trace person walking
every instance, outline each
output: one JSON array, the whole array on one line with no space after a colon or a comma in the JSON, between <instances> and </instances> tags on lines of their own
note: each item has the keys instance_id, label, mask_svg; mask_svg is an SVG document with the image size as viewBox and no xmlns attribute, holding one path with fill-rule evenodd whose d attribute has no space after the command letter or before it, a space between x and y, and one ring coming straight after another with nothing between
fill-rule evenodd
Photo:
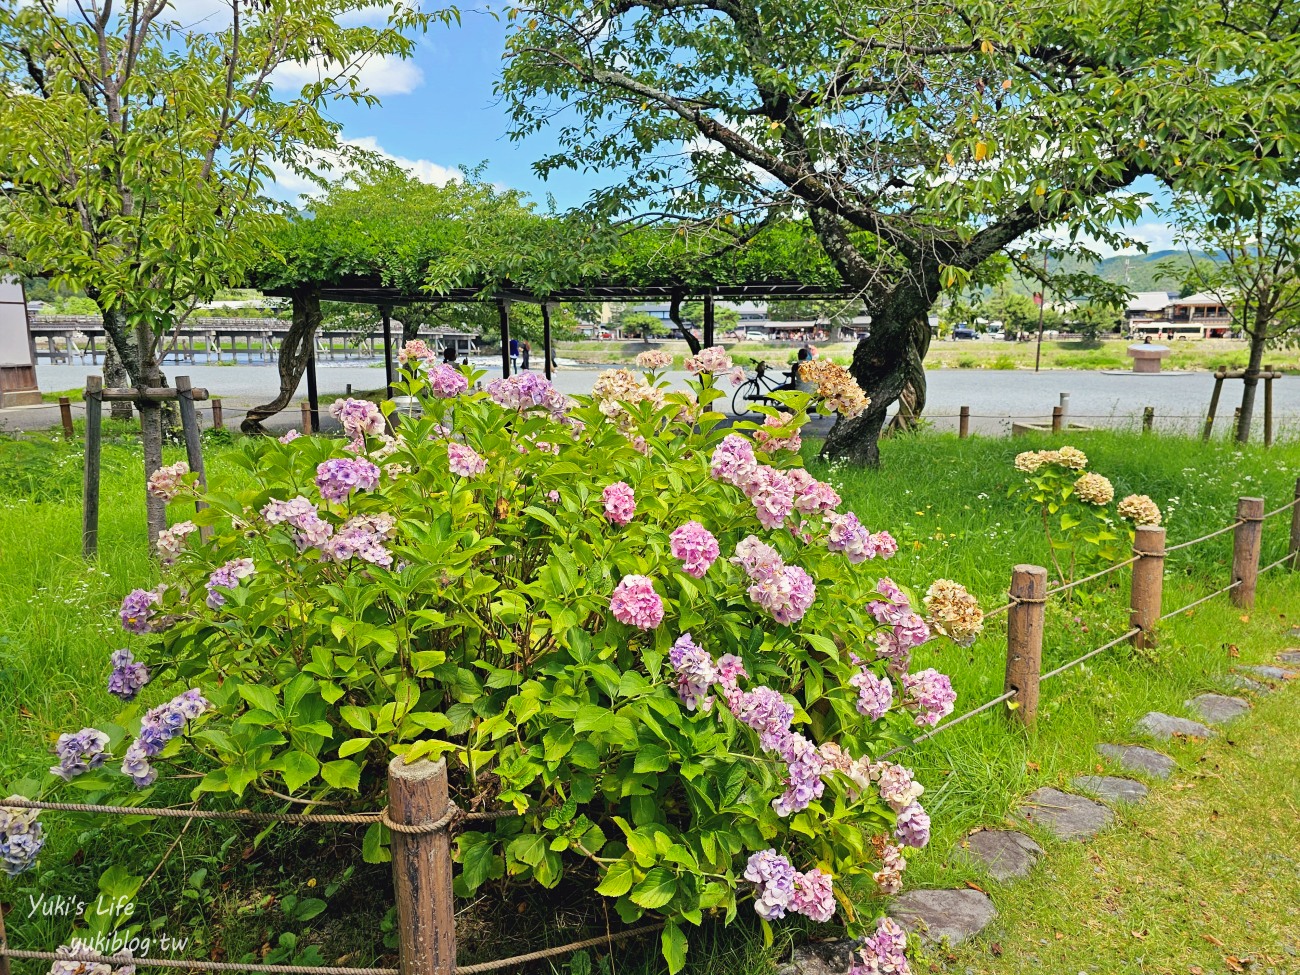
<instances>
[{"instance_id":1,"label":"person walking","mask_svg":"<svg viewBox=\"0 0 1300 975\"><path fill-rule=\"evenodd\" d=\"M530 341L525 339L521 344L522 356L522 361L521 368L526 371L530 369L530 365L531 345Z\"/></svg>"},{"instance_id":2,"label":"person walking","mask_svg":"<svg viewBox=\"0 0 1300 975\"><path fill-rule=\"evenodd\" d=\"M511 338L509 342L509 355L511 363L511 372L514 373L518 371L518 363L520 351L519 342L517 338Z\"/></svg>"}]
</instances>

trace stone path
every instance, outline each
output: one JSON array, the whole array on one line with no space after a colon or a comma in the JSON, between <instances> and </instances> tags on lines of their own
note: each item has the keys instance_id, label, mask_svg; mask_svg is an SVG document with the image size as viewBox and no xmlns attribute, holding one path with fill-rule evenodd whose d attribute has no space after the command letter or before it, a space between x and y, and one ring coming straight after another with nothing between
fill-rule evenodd
<instances>
[{"instance_id":1,"label":"stone path","mask_svg":"<svg viewBox=\"0 0 1300 975\"><path fill-rule=\"evenodd\" d=\"M1148 792L1148 787L1139 781L1120 777L1101 775L1086 775L1073 778L1073 785L1083 791L1094 795L1107 802L1122 802L1131 803L1138 802L1145 798Z\"/></svg>"},{"instance_id":2,"label":"stone path","mask_svg":"<svg viewBox=\"0 0 1300 975\"><path fill-rule=\"evenodd\" d=\"M1175 762L1166 755L1146 747L1134 745L1099 744L1096 749L1104 756L1112 759L1125 771L1141 773L1155 778L1168 779L1175 766Z\"/></svg>"},{"instance_id":3,"label":"stone path","mask_svg":"<svg viewBox=\"0 0 1300 975\"><path fill-rule=\"evenodd\" d=\"M1030 794L1020 812L1021 816L1030 822L1042 826L1059 840L1080 841L1090 837L1113 821L1114 813L1103 804L1084 797L1049 787L1043 787Z\"/></svg>"},{"instance_id":4,"label":"stone path","mask_svg":"<svg viewBox=\"0 0 1300 975\"><path fill-rule=\"evenodd\" d=\"M1144 782L1119 776L1090 774L1074 777L1072 786L1105 802L1050 787L1041 787L1026 797L1018 815L1062 841L1084 841L1114 822L1115 814L1107 804L1134 803L1144 800L1150 790ZM928 944L948 943L954 946L980 933L998 914L989 895L972 888L913 890L894 898L888 914ZM1028 876L1045 851L1026 833L1009 829L982 829L967 836L957 854L982 866L992 879L1003 882ZM777 969L778 975L847 975L853 959L854 940L813 942L795 948L790 961ZM1125 771L1167 780L1176 766L1173 758L1141 745L1098 744L1097 751ZM1210 725L1224 723L1247 713L1252 706L1244 698L1206 692L1184 703ZM1184 718L1151 711L1138 721L1137 729L1153 737L1166 740L1178 736L1207 738L1214 733L1206 725ZM1269 680L1300 679L1300 672L1270 665L1248 666L1235 668ZM1270 686L1235 673L1222 680L1236 689L1262 694L1272 691ZM1284 664L1300 665L1300 649L1280 652L1275 659Z\"/></svg>"},{"instance_id":5,"label":"stone path","mask_svg":"<svg viewBox=\"0 0 1300 975\"><path fill-rule=\"evenodd\" d=\"M1212 724L1224 723L1249 712L1251 706L1245 699L1206 692L1184 703L1203 719Z\"/></svg>"},{"instance_id":6,"label":"stone path","mask_svg":"<svg viewBox=\"0 0 1300 975\"><path fill-rule=\"evenodd\" d=\"M982 865L994 879L1001 881L1028 876L1039 857L1043 855L1043 849L1024 833L1011 830L982 830L970 835L963 843L962 850L968 858Z\"/></svg>"}]
</instances>

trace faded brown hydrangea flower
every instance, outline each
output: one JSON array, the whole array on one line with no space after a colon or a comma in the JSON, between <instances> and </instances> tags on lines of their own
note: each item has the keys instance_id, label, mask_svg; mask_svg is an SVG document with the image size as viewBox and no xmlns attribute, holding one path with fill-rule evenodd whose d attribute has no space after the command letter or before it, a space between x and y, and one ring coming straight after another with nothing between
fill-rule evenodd
<instances>
[{"instance_id":1,"label":"faded brown hydrangea flower","mask_svg":"<svg viewBox=\"0 0 1300 975\"><path fill-rule=\"evenodd\" d=\"M1114 499L1114 489L1109 479L1099 474L1090 472L1081 475L1074 485L1075 494L1083 501L1100 506L1108 504Z\"/></svg>"},{"instance_id":2,"label":"faded brown hydrangea flower","mask_svg":"<svg viewBox=\"0 0 1300 975\"><path fill-rule=\"evenodd\" d=\"M1134 523L1135 526L1160 526L1162 519L1162 514L1158 506L1149 496L1133 494L1126 497L1119 502L1117 509L1119 516Z\"/></svg>"},{"instance_id":3,"label":"faded brown hydrangea flower","mask_svg":"<svg viewBox=\"0 0 1300 975\"><path fill-rule=\"evenodd\" d=\"M983 628L983 613L976 599L959 583L944 579L937 579L929 588L924 599L928 620L934 628L961 646L969 646L977 637Z\"/></svg>"}]
</instances>

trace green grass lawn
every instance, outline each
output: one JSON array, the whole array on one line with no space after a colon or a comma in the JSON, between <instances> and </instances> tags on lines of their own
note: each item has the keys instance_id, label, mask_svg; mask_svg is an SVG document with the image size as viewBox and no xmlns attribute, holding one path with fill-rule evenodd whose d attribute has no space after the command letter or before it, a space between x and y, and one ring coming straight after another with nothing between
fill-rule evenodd
<instances>
[{"instance_id":1,"label":"green grass lawn","mask_svg":"<svg viewBox=\"0 0 1300 975\"><path fill-rule=\"evenodd\" d=\"M1060 785L1098 766L1097 742L1133 740L1132 723L1150 708L1180 713L1185 698L1215 688L1232 663L1266 661L1292 620L1300 621L1300 582L1280 568L1262 580L1256 610L1246 614L1221 597L1167 623L1159 647L1139 654L1123 645L1045 684L1037 727L1026 733L999 708L913 749L904 759L916 769L935 828L931 848L909 857L908 887L973 883L990 891L1003 914L993 935L933 964L957 971L1154 972L1226 971L1223 955L1257 958L1262 973L1300 888L1293 851L1299 730L1294 688L1265 701L1230 734L1207 745L1178 746L1179 775L1119 827L1085 847L1053 846L1033 879L1000 887L953 855L971 828L1007 822L1019 798L1042 784ZM156 581L143 538L143 475L131 434L118 429L106 443L101 559L89 566L80 557L80 458L75 443L0 440L0 705L0 786L44 772L54 735L114 716L118 708L104 687L107 655L121 643L115 612L127 590ZM194 825L141 899L168 925L191 931L204 950L230 959L258 953L287 930L318 946L325 961L368 965L383 953L382 919L389 900L384 867L343 876L343 866L360 861L352 835L277 835L255 850L255 835ZM902 550L886 569L901 582L923 587L936 576L962 580L988 608L1004 602L1012 563L1045 561L1048 553L1037 522L1007 500L1015 452L1050 442L923 435L886 442L882 471L863 471L811 462L814 472L835 482L866 525L895 533ZM1291 498L1300 468L1300 446L1255 447L1110 433L1071 436L1123 494L1148 493L1165 509L1171 544L1231 522L1238 495L1263 495L1270 510ZM0 901L14 906L35 890L92 890L101 870L116 862L148 875L177 838L179 825L88 821L49 815L52 837L37 878L0 882ZM1086 586L1079 600L1049 605L1043 667L1055 666L1127 630L1128 572ZM952 675L960 711L1002 693L1005 652L1004 616L970 648L921 649L916 667L934 666ZM785 945L764 949L751 925L725 932L707 927L694 937L689 971L767 973ZM1231 539L1225 536L1169 557L1165 608L1182 605L1229 582ZM7 921L12 943L49 948L67 931L59 919L25 920L22 912ZM583 936L539 929L555 906L544 899L519 907L530 946ZM326 913L299 922L281 908L285 894L317 896L337 882ZM619 951L617 972L657 972L656 953L643 944ZM1283 515L1265 525L1264 563L1285 552L1288 519ZM239 475L216 441L206 454L214 483ZM1280 972L1300 969L1290 957L1273 965ZM806 929L791 925L780 937L801 936ZM878 913L884 904L867 900L863 912Z\"/></svg>"}]
</instances>

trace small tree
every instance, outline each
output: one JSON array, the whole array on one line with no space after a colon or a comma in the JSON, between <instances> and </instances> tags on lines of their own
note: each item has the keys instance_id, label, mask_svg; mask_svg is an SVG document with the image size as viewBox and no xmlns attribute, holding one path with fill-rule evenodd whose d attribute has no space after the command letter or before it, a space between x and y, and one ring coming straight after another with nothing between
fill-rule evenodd
<instances>
[{"instance_id":1,"label":"small tree","mask_svg":"<svg viewBox=\"0 0 1300 975\"><path fill-rule=\"evenodd\" d=\"M1238 442L1248 442L1264 352L1272 344L1278 344L1300 329L1300 190L1273 185L1267 188L1262 205L1250 216L1212 214L1204 200L1186 196L1176 199L1173 209L1179 226L1179 239L1190 251L1195 247L1222 258L1217 261L1193 260L1184 277L1185 288L1218 294L1231 309L1235 326L1248 336L1250 352L1244 378L1240 414L1235 435Z\"/></svg>"},{"instance_id":2,"label":"small tree","mask_svg":"<svg viewBox=\"0 0 1300 975\"><path fill-rule=\"evenodd\" d=\"M264 249L283 209L262 192L276 165L313 179L317 168L348 155L326 107L337 99L374 103L358 73L370 57L407 56L413 43L405 34L430 19L399 0L377 6L368 0L228 0L226 11L184 27L168 0L141 0L118 7L110 0L38 1L0 6L0 171L3 175L0 227L5 266L50 276L52 284L83 290L101 310L110 346L134 386L162 386L160 358L163 337ZM161 421L157 404L141 399L146 469L161 466ZM296 88L275 80L276 68L293 62L319 65L320 79ZM385 26L340 26L342 18L376 10L387 17ZM165 510L154 498L148 507L151 536L165 526Z\"/></svg>"}]
</instances>

